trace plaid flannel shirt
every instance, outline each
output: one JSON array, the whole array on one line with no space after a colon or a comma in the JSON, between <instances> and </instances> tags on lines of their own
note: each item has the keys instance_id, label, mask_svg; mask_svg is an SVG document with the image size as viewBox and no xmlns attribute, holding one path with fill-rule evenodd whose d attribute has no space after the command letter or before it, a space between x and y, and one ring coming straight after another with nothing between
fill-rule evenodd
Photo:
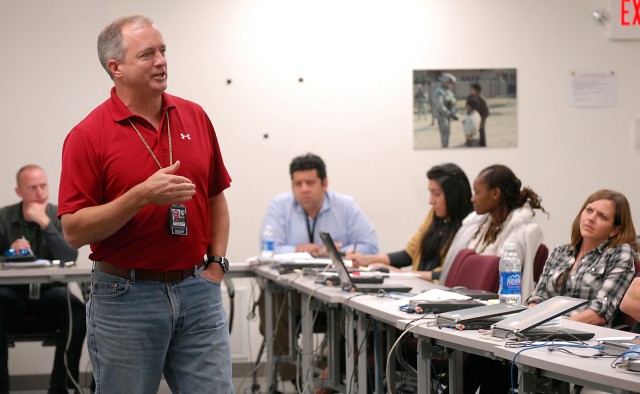
<instances>
[{"instance_id":1,"label":"plaid flannel shirt","mask_svg":"<svg viewBox=\"0 0 640 394\"><path fill-rule=\"evenodd\" d=\"M607 247L609 241L605 241L584 255L573 274L568 274L575 261L578 250L568 245L556 247L546 262L534 292L527 302L541 302L555 296L562 295L589 300L587 305L570 313L571 315L589 308L605 318L606 326L610 325L625 292L633 279L635 271L634 264L634 252L630 245L624 244L617 247ZM563 288L562 290L563 275L569 275Z\"/></svg>"}]
</instances>

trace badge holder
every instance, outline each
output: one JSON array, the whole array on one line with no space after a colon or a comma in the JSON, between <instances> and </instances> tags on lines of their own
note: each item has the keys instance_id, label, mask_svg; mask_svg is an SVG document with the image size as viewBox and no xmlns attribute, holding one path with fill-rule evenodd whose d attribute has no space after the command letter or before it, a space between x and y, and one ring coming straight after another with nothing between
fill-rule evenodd
<instances>
[{"instance_id":1,"label":"badge holder","mask_svg":"<svg viewBox=\"0 0 640 394\"><path fill-rule=\"evenodd\" d=\"M188 233L187 223L186 208L184 205L178 204L173 204L169 210L169 230L170 234L175 235L187 235Z\"/></svg>"}]
</instances>

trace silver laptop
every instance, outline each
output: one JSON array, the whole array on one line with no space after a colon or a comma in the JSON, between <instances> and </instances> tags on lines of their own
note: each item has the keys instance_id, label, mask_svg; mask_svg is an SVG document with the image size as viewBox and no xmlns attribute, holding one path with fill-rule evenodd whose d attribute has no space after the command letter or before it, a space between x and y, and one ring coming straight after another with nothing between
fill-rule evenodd
<instances>
[{"instance_id":1,"label":"silver laptop","mask_svg":"<svg viewBox=\"0 0 640 394\"><path fill-rule=\"evenodd\" d=\"M339 276L342 289L346 291L354 291L366 293L377 293L381 291L388 292L393 292L406 293L410 291L412 287L399 284L368 284L354 283L346 266L329 233L324 232L320 232L319 235L325 246Z\"/></svg>"},{"instance_id":2,"label":"silver laptop","mask_svg":"<svg viewBox=\"0 0 640 394\"><path fill-rule=\"evenodd\" d=\"M498 304L487 305L454 311L439 314L437 318L437 325L440 327L453 327L459 329L488 329L493 324L502 320L507 315L520 312L528 308L524 306L515 304L498 303Z\"/></svg>"},{"instance_id":3,"label":"silver laptop","mask_svg":"<svg viewBox=\"0 0 640 394\"><path fill-rule=\"evenodd\" d=\"M563 296L556 296L541 303L516 314L511 315L492 326L492 335L496 337L516 340L521 339L529 340L552 339L581 340L590 339L595 334L582 331L572 330L560 327L542 327L537 331L543 333L538 335L536 331L536 327L568 312L578 308L588 303L590 301ZM559 334L556 336L549 336L555 333Z\"/></svg>"},{"instance_id":4,"label":"silver laptop","mask_svg":"<svg viewBox=\"0 0 640 394\"><path fill-rule=\"evenodd\" d=\"M638 352L634 355L640 358L640 336L635 336L632 338L618 338L620 339L611 338L600 341L600 343L603 347L603 352L610 355L614 355L618 356L628 352ZM633 356L633 354L629 353L628 354Z\"/></svg>"}]
</instances>

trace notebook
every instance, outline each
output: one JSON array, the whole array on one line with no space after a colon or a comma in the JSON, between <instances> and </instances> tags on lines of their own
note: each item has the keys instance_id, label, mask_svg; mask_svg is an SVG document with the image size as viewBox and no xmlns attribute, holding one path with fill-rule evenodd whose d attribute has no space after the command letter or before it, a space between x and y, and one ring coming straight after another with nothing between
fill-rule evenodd
<instances>
[{"instance_id":1,"label":"notebook","mask_svg":"<svg viewBox=\"0 0 640 394\"><path fill-rule=\"evenodd\" d=\"M580 307L588 303L588 301L564 296L556 296L545 301L534 307L525 310L516 314L511 315L492 326L492 335L496 337L517 340L584 340L592 338L595 334L577 330L570 330L566 328L558 326L548 326L538 327L555 318Z\"/></svg>"},{"instance_id":2,"label":"notebook","mask_svg":"<svg viewBox=\"0 0 640 394\"><path fill-rule=\"evenodd\" d=\"M507 315L520 312L527 308L525 306L514 304L498 303L500 304L487 305L471 308L443 313L437 316L437 325L440 327L449 327L454 326L458 329L488 329L494 324L502 320Z\"/></svg>"},{"instance_id":3,"label":"notebook","mask_svg":"<svg viewBox=\"0 0 640 394\"><path fill-rule=\"evenodd\" d=\"M342 289L346 291L354 291L366 293L378 293L379 291L392 292L400 292L405 293L410 291L412 287L399 284L388 284L384 283L378 284L368 284L354 283L350 274L342 259L341 255L337 249L333 240L329 233L321 232L319 234L335 267L340 279Z\"/></svg>"}]
</instances>

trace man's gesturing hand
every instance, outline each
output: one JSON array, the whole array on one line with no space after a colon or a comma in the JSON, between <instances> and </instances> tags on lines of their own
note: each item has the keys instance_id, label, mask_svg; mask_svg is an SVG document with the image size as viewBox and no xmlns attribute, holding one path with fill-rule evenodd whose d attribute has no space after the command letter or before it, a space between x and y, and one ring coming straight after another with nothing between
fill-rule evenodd
<instances>
[{"instance_id":1,"label":"man's gesturing hand","mask_svg":"<svg viewBox=\"0 0 640 394\"><path fill-rule=\"evenodd\" d=\"M172 166L160 169L141 184L140 185L142 193L150 204L159 205L165 205L188 201L196 194L195 185L187 178L182 176L174 175L180 166L180 161L176 161Z\"/></svg>"}]
</instances>

